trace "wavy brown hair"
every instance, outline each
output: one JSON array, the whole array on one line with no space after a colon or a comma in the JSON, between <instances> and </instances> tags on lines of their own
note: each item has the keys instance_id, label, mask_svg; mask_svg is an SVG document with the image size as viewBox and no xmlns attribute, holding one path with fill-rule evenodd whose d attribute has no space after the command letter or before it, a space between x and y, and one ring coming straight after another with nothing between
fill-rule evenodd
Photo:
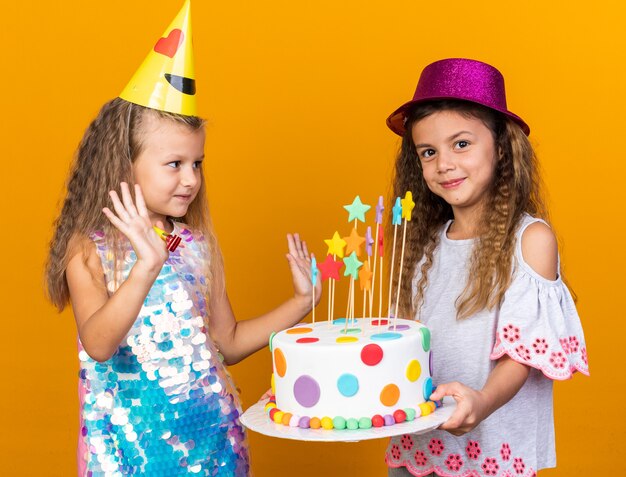
<instances>
[{"instance_id":1,"label":"wavy brown hair","mask_svg":"<svg viewBox=\"0 0 626 477\"><path fill-rule=\"evenodd\" d=\"M108 220L101 211L105 207L110 207L108 192L119 188L120 182L134 183L132 164L142 151L143 123L148 114L188 127L192 132L204 128L204 120L194 116L179 115L147 108L128 102L116 97L104 105L88 127L78 147L66 185L66 193L59 216L54 223L54 230L45 271L48 298L61 312L69 302L69 291L65 273L69 260L77 253L82 253L83 262L87 262L90 243L86 238L95 231L103 231L108 244L114 252L115 267L122 262L128 241ZM205 194L205 181L203 176L201 186L196 198L190 203L186 216L179 218L191 228L204 234L207 240L210 256L207 261L207 285L222 278L222 263L211 221Z\"/></svg>"},{"instance_id":2,"label":"wavy brown hair","mask_svg":"<svg viewBox=\"0 0 626 477\"><path fill-rule=\"evenodd\" d=\"M407 223L407 240L402 278L401 300L399 306L402 316L414 316L420 312L424 299L424 291L428 283L428 272L432 265L434 252L438 244L441 227L449 220L454 218L451 206L429 190L422 174L421 164L411 135L413 124L436 112L450 111L481 120L492 133L498 157L487 201L482 209L480 221L477 228L478 238L473 249L467 283L464 290L457 299L457 319L466 318L485 308L490 309L500 305L511 282L516 231L524 212L548 221L536 155L527 137L518 125L502 114L474 103L455 100L442 100L417 105L407 112L406 131L402 138L402 144L396 160L393 184L393 198L404 195L406 191L411 191L416 204L411 221ZM418 264L420 268L417 292L413 297L413 280Z\"/></svg>"}]
</instances>

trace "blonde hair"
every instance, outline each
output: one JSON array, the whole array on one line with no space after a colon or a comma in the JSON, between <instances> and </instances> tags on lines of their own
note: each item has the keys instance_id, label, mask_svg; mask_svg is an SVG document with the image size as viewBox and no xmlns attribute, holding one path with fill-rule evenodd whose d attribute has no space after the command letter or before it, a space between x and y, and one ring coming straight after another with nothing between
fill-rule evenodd
<instances>
[{"instance_id":1,"label":"blonde hair","mask_svg":"<svg viewBox=\"0 0 626 477\"><path fill-rule=\"evenodd\" d=\"M69 291L65 273L69 261L77 251L75 245L96 231L103 231L108 244L114 252L115 265L121 261L128 242L108 220L102 212L104 206L110 207L108 191L119 189L120 182L134 183L132 164L142 151L143 123L148 114L180 124L194 131L204 128L204 122L201 118L168 113L147 108L116 98L104 105L86 130L77 150L66 185L66 193L60 213L54 224L54 230L45 271L48 298L61 312L69 302ZM223 275L222 261L211 221L205 194L205 182L203 176L199 193L190 204L185 216L180 218L193 230L203 233L206 239L210 256L206 270L208 291L214 280L221 280ZM87 263L89 242L83 240L82 253L83 262Z\"/></svg>"},{"instance_id":2,"label":"blonde hair","mask_svg":"<svg viewBox=\"0 0 626 477\"><path fill-rule=\"evenodd\" d=\"M491 309L500 305L511 282L516 231L524 212L548 221L536 155L528 139L519 126L505 116L488 108L469 102L453 100L441 100L418 105L407 113L406 129L396 161L393 184L393 197L403 196L407 190L412 192L416 204L411 220L407 225L407 239L402 277L401 301L399 307L403 316L413 316L420 312L424 299L424 292L428 282L428 272L432 265L434 252L438 244L441 227L449 220L454 218L451 206L429 190L422 175L421 164L412 139L412 125L437 111L453 111L467 117L480 119L492 133L498 157L487 202L483 208L481 220L478 225L478 238L473 249L467 283L464 290L457 299L457 319L466 318L486 308ZM413 280L417 266L420 261L420 277L417 283L417 292L413 297Z\"/></svg>"}]
</instances>

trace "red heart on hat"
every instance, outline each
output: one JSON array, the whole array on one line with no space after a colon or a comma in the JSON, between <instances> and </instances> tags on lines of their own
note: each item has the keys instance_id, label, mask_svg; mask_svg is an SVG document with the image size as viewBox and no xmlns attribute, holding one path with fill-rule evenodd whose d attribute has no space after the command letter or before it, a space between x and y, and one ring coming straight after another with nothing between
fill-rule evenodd
<instances>
[{"instance_id":1,"label":"red heart on hat","mask_svg":"<svg viewBox=\"0 0 626 477\"><path fill-rule=\"evenodd\" d=\"M171 58L175 55L179 47L182 43L184 39L184 33L179 29L173 29L166 38L160 38L157 42L154 47L154 51L161 54L165 55Z\"/></svg>"}]
</instances>

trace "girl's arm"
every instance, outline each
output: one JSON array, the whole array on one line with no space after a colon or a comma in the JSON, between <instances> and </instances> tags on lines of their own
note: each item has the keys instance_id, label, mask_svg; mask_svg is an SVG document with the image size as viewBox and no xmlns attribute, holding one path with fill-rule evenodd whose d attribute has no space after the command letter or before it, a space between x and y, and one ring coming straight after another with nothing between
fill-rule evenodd
<instances>
[{"instance_id":1,"label":"girl's arm","mask_svg":"<svg viewBox=\"0 0 626 477\"><path fill-rule=\"evenodd\" d=\"M294 287L294 296L274 309L258 317L242 321L236 321L229 299L225 292L213 294L211 313L209 317L209 333L224 357L226 364L235 364L263 347L267 346L270 334L292 326L301 320L311 311L312 305L311 301L312 289L310 270L311 266L311 260L305 243L296 235L287 235L289 252L287 258L291 270ZM321 284L319 280L316 286L315 296L318 303L321 293Z\"/></svg>"},{"instance_id":2,"label":"girl's arm","mask_svg":"<svg viewBox=\"0 0 626 477\"><path fill-rule=\"evenodd\" d=\"M78 242L72 249L76 251L68 264L66 271L72 306L80 339L84 349L96 361L105 361L113 355L136 319L146 296L159 273L168 255L165 245L153 230L139 187L135 187L136 207L133 203L127 184L121 183L123 203L113 191L111 196L117 216L108 209L103 210L105 214L116 227L129 238L137 256L137 260L130 272L128 279L109 298L103 278L97 281L93 277L103 277L103 270L94 246L89 246L89 252L85 263L81 251L83 244Z\"/></svg>"},{"instance_id":3,"label":"girl's arm","mask_svg":"<svg viewBox=\"0 0 626 477\"><path fill-rule=\"evenodd\" d=\"M504 355L498 361L488 378L482 390L478 391L457 382L448 383L439 385L431 396L431 400L438 400L447 395L453 396L457 402L457 408L448 421L443 424L440 429L446 430L455 435L461 435L471 430L492 413L513 398L526 381L530 368ZM535 222L527 227L522 236L522 254L525 262L546 279L555 280L558 274L558 248L556 239L551 229L543 223Z\"/></svg>"}]
</instances>

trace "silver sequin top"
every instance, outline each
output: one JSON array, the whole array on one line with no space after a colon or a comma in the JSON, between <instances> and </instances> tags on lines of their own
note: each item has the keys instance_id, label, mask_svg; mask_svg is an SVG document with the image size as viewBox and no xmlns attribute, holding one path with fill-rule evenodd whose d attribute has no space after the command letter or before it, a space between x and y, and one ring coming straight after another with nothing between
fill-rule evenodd
<instances>
[{"instance_id":1,"label":"silver sequin top","mask_svg":"<svg viewBox=\"0 0 626 477\"><path fill-rule=\"evenodd\" d=\"M184 246L171 253L146 298L137 319L114 355L108 361L100 363L90 358L79 341L81 421L81 432L79 442L79 475L96 476L135 475L168 476L185 474L200 475L243 476L249 472L247 444L244 429L238 420L241 408L237 392L218 351L208 335L205 322L207 317L206 284L203 272L209 253L204 237L176 223L174 232L182 237ZM91 235L102 262L108 293L112 294L127 277L137 258L129 244L123 263L118 263L118 281L115 276L113 255L101 232Z\"/></svg>"}]
</instances>

